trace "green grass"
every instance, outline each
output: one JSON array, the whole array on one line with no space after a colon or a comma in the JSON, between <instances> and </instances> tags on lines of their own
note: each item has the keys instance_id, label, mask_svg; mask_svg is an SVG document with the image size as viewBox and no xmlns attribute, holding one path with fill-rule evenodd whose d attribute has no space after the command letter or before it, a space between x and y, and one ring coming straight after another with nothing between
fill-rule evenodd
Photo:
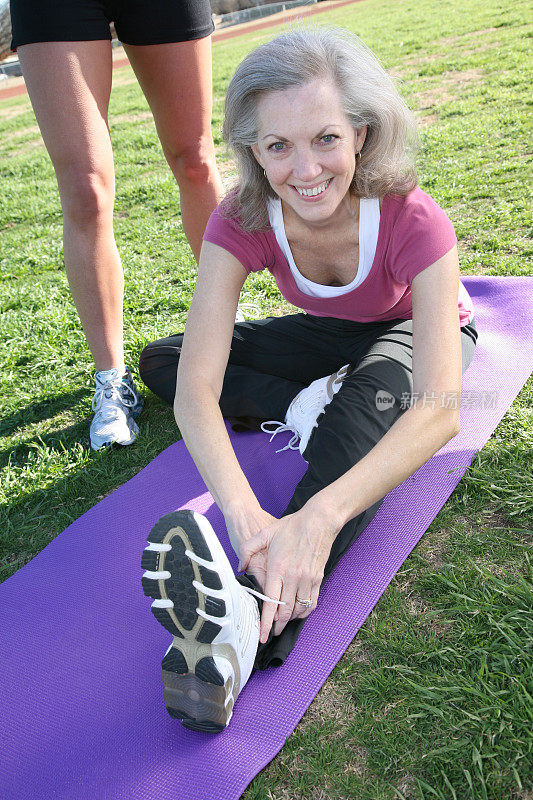
<instances>
[{"instance_id":1,"label":"green grass","mask_svg":"<svg viewBox=\"0 0 533 800\"><path fill-rule=\"evenodd\" d=\"M397 575L279 755L251 782L243 800L500 800L532 798L531 569L526 547L533 527L532 430L533 385L530 381ZM22 566L77 517L134 474L179 436L170 411L150 395L141 419L143 436L133 448L95 454L88 449L92 365L67 288L62 260L61 215L53 171L41 141L27 96L0 102L1 249L0 256L0 335L2 339L0 450L0 554L2 579ZM528 4L508 1L368 0L315 18L317 23L343 25L360 34L401 81L402 90L420 119L424 151L420 159L421 185L448 211L458 234L463 274L525 275L531 250L528 234L528 102L530 93ZM182 329L194 287L195 265L180 225L178 192L164 160L141 92L126 68L116 71L110 118L117 172L116 235L126 274L125 333L130 365L146 341ZM219 144L223 93L236 64L251 48L280 30L276 28L214 45L214 138ZM270 276L259 274L247 282L243 298L265 313L286 308ZM220 146L220 163L226 171L232 165Z\"/></svg>"}]
</instances>

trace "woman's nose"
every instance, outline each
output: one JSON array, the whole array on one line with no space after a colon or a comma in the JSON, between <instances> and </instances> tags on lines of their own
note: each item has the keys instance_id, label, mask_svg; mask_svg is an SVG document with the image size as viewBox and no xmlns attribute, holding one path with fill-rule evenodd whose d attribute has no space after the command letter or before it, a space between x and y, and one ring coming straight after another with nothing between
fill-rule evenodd
<instances>
[{"instance_id":1,"label":"woman's nose","mask_svg":"<svg viewBox=\"0 0 533 800\"><path fill-rule=\"evenodd\" d=\"M296 153L293 171L294 177L303 182L310 182L319 176L322 171L322 167L314 155L311 150L307 150Z\"/></svg>"}]
</instances>

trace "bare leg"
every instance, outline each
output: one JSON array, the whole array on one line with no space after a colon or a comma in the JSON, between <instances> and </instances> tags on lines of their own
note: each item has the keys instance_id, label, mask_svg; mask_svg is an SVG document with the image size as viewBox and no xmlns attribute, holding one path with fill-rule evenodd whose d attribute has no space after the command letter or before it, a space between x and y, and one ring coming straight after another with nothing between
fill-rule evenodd
<instances>
[{"instance_id":1,"label":"bare leg","mask_svg":"<svg viewBox=\"0 0 533 800\"><path fill-rule=\"evenodd\" d=\"M211 37L207 37L193 41L145 46L125 45L125 49L152 111L165 156L179 185L183 228L195 256L198 261L204 231L210 214L222 197L223 189L216 165L214 147L211 130L212 92L211 57Z\"/></svg>"},{"instance_id":2,"label":"bare leg","mask_svg":"<svg viewBox=\"0 0 533 800\"><path fill-rule=\"evenodd\" d=\"M18 51L26 84L42 135L56 172L64 218L64 257L69 284L97 370L120 366L124 364L122 316L123 273L113 234L114 166L107 122L112 70L111 45L106 39L97 41L40 43L21 46Z\"/></svg>"}]
</instances>

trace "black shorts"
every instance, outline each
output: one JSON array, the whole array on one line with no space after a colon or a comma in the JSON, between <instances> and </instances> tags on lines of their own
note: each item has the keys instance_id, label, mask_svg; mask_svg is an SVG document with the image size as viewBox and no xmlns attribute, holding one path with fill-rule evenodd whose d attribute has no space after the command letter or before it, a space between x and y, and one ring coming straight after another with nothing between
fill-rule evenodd
<instances>
[{"instance_id":1,"label":"black shorts","mask_svg":"<svg viewBox=\"0 0 533 800\"><path fill-rule=\"evenodd\" d=\"M186 41L202 38L212 33L213 27L209 0L11 0L12 49L27 44L41 42L111 40L109 24L113 21L120 42L133 45L150 45Z\"/></svg>"}]
</instances>

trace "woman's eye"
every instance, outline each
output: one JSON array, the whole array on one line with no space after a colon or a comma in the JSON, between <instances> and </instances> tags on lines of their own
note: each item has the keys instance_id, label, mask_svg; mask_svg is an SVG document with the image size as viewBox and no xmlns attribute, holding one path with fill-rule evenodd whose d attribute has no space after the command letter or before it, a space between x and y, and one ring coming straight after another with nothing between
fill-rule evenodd
<instances>
[{"instance_id":1,"label":"woman's eye","mask_svg":"<svg viewBox=\"0 0 533 800\"><path fill-rule=\"evenodd\" d=\"M268 149L273 152L282 152L285 146L286 145L282 142L274 142L274 143L270 145Z\"/></svg>"},{"instance_id":2,"label":"woman's eye","mask_svg":"<svg viewBox=\"0 0 533 800\"><path fill-rule=\"evenodd\" d=\"M321 137L321 141L326 144L330 144L331 143L338 138L336 135L332 134L328 134Z\"/></svg>"}]
</instances>

